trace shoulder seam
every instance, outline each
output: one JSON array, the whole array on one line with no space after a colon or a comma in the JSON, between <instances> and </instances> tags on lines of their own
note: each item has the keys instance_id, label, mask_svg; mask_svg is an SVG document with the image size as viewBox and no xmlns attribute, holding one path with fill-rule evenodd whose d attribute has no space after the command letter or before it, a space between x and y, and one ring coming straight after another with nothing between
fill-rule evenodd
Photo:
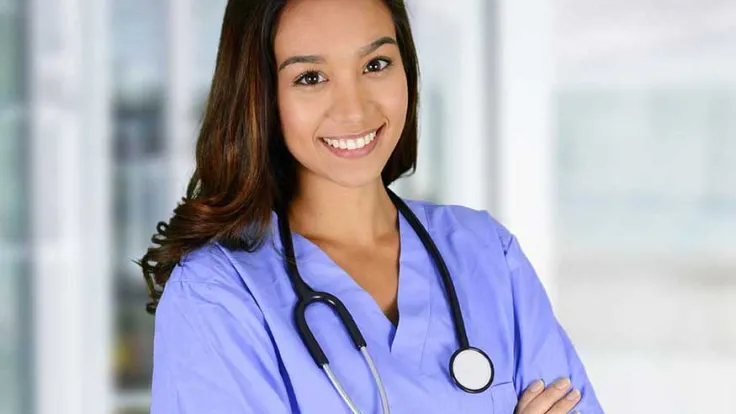
<instances>
[{"instance_id":1,"label":"shoulder seam","mask_svg":"<svg viewBox=\"0 0 736 414\"><path fill-rule=\"evenodd\" d=\"M209 254L214 257L216 261L221 261L222 265L222 271L225 272L223 276L228 278L234 276L229 273L234 272L235 279L240 281L250 294L250 290L239 275L239 271L226 251L217 243L208 243L199 248L202 249L216 249L216 251L204 254ZM188 273L187 266L189 256L197 250L186 253L180 261L177 266L180 270L180 275L175 281L189 284L208 285L218 286L223 284L221 282L209 280L195 279L189 278L185 275Z\"/></svg>"}]
</instances>

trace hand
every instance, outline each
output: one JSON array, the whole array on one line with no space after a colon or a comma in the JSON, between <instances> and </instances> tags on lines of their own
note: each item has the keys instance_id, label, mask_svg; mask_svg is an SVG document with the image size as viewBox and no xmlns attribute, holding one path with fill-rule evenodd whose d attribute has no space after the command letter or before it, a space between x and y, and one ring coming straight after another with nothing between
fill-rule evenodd
<instances>
[{"instance_id":1,"label":"hand","mask_svg":"<svg viewBox=\"0 0 736 414\"><path fill-rule=\"evenodd\" d=\"M526 389L518 403L514 413L517 414L566 414L580 401L581 397L579 390L574 389L568 392L571 384L569 378L560 378L545 389L544 382L540 380L536 380Z\"/></svg>"}]
</instances>

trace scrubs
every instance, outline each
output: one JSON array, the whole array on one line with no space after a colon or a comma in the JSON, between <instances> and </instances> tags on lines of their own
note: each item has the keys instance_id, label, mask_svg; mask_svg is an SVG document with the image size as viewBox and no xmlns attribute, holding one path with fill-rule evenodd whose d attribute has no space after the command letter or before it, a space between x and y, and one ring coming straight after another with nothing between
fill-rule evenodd
<instances>
[{"instance_id":1,"label":"scrubs","mask_svg":"<svg viewBox=\"0 0 736 414\"><path fill-rule=\"evenodd\" d=\"M398 303L400 321L395 327L368 293L311 241L293 233L296 257L303 279L314 288L339 296L358 323L386 388L392 414L512 413L522 392L538 377L549 384L559 377L570 377L574 387L581 389L582 399L575 409L584 414L603 413L581 362L566 333L556 320L544 289L514 236L485 212L457 206L444 206L418 201L407 201L440 250L453 278L471 346L484 350L496 366L492 387L479 394L468 394L455 386L448 373L449 358L457 348L455 332L443 285L427 251L402 215L399 220L400 248ZM292 320L296 296L285 272L275 213L270 234L263 246L255 252L231 251L213 242L188 254L174 269L164 291L155 318L154 361L151 414L350 413L346 405L304 347ZM370 371L331 309L319 303L308 308L307 319L345 390L363 413L381 413L380 401Z\"/></svg>"}]
</instances>

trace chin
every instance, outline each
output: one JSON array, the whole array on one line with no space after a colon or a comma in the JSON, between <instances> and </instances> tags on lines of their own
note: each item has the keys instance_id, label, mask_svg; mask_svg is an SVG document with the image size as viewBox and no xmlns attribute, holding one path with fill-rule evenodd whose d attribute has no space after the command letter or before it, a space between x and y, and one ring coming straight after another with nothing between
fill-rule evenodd
<instances>
[{"instance_id":1,"label":"chin","mask_svg":"<svg viewBox=\"0 0 736 414\"><path fill-rule=\"evenodd\" d=\"M381 170L377 171L363 172L353 171L348 173L338 174L330 174L325 177L328 180L342 187L349 188L360 188L372 185L374 185L382 180L381 174Z\"/></svg>"},{"instance_id":2,"label":"chin","mask_svg":"<svg viewBox=\"0 0 736 414\"><path fill-rule=\"evenodd\" d=\"M364 176L340 177L336 177L329 180L342 187L349 188L360 188L376 184L376 182L381 182L381 176L379 173L378 175Z\"/></svg>"}]
</instances>

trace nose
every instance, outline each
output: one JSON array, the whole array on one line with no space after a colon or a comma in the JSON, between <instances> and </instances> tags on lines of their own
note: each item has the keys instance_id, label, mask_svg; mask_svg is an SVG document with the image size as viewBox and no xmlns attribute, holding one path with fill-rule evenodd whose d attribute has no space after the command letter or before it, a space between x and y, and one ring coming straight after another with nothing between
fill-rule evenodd
<instances>
[{"instance_id":1,"label":"nose","mask_svg":"<svg viewBox=\"0 0 736 414\"><path fill-rule=\"evenodd\" d=\"M335 85L332 105L330 109L329 116L332 120L339 124L363 126L369 101L369 97L367 92L357 80L344 80Z\"/></svg>"}]
</instances>

